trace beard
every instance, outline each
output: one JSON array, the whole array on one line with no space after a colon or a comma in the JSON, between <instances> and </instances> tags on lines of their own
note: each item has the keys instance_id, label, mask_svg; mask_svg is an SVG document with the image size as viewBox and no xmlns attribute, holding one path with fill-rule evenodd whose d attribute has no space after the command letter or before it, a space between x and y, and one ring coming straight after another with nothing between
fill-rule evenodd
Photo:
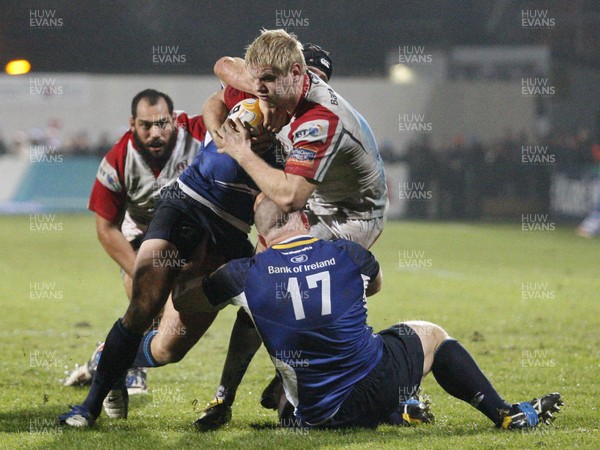
<instances>
[{"instance_id":1,"label":"beard","mask_svg":"<svg viewBox=\"0 0 600 450\"><path fill-rule=\"evenodd\" d=\"M166 142L162 139L153 139L144 144L135 129L133 133L133 139L136 147L139 149L142 156L147 163L152 167L157 167L162 168L170 158L176 143L177 137L177 131L175 129ZM158 151L150 148L154 146L158 147L162 145L162 149Z\"/></svg>"}]
</instances>

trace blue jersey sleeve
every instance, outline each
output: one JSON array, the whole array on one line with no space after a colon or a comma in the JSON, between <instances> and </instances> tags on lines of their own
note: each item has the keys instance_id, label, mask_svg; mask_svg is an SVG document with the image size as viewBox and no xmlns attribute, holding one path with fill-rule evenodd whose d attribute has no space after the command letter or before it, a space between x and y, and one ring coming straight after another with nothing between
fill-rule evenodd
<instances>
[{"instance_id":1,"label":"blue jersey sleeve","mask_svg":"<svg viewBox=\"0 0 600 450\"><path fill-rule=\"evenodd\" d=\"M371 280L375 278L379 272L380 268L379 264L372 253L357 243L344 239L338 239L331 242L341 250L345 250L347 254L361 269L361 274L368 276Z\"/></svg>"},{"instance_id":2,"label":"blue jersey sleeve","mask_svg":"<svg viewBox=\"0 0 600 450\"><path fill-rule=\"evenodd\" d=\"M248 271L251 265L252 258L245 258L231 261L214 272L203 281L203 290L209 301L214 306L219 306L228 303L233 303L235 298L244 292L244 288Z\"/></svg>"}]
</instances>

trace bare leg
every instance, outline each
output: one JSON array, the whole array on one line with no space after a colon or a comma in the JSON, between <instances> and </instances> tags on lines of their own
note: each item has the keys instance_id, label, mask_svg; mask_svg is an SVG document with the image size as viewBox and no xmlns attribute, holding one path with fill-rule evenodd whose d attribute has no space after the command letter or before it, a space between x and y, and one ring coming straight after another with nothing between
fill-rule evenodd
<instances>
[{"instance_id":1,"label":"bare leg","mask_svg":"<svg viewBox=\"0 0 600 450\"><path fill-rule=\"evenodd\" d=\"M180 361L187 353L198 341L210 326L216 317L218 312L179 313L174 307L170 299L165 306L164 312L158 327L158 332L151 341L151 353L153 358L159 365L163 365Z\"/></svg>"},{"instance_id":2,"label":"bare leg","mask_svg":"<svg viewBox=\"0 0 600 450\"><path fill-rule=\"evenodd\" d=\"M154 317L158 314L165 304L173 286L178 270L180 258L178 250L172 243L159 239L151 239L143 242L136 259L132 289L132 299L128 308L122 319L123 326L132 333L141 334L151 325Z\"/></svg>"},{"instance_id":3,"label":"bare leg","mask_svg":"<svg viewBox=\"0 0 600 450\"><path fill-rule=\"evenodd\" d=\"M128 274L124 273L123 276L123 284L128 298L131 302L132 294L132 279Z\"/></svg>"},{"instance_id":4,"label":"bare leg","mask_svg":"<svg viewBox=\"0 0 600 450\"><path fill-rule=\"evenodd\" d=\"M167 302L158 327L158 332L153 338L150 345L151 356L158 365L163 365L180 361L205 333L216 317L218 312L209 303L201 303L198 293L202 288L202 279L225 262L222 257L215 255L208 255L206 251L206 237L193 253L188 264L178 276L174 284L171 297Z\"/></svg>"},{"instance_id":5,"label":"bare leg","mask_svg":"<svg viewBox=\"0 0 600 450\"><path fill-rule=\"evenodd\" d=\"M444 329L437 325L426 321L408 321L403 323L411 327L420 338L424 354L423 378L430 372L433 364L435 351L443 341L449 338L448 334Z\"/></svg>"}]
</instances>

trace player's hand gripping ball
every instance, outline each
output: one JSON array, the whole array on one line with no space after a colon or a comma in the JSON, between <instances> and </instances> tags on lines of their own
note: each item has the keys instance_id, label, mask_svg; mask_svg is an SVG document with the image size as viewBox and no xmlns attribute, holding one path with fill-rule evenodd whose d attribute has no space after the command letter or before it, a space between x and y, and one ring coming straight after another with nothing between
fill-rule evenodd
<instances>
[{"instance_id":1,"label":"player's hand gripping ball","mask_svg":"<svg viewBox=\"0 0 600 450\"><path fill-rule=\"evenodd\" d=\"M236 104L229 113L228 118L234 120L237 118L249 129L252 136L257 136L263 133L263 126L262 126L264 117L259 107L259 103L257 99L244 99Z\"/></svg>"}]
</instances>

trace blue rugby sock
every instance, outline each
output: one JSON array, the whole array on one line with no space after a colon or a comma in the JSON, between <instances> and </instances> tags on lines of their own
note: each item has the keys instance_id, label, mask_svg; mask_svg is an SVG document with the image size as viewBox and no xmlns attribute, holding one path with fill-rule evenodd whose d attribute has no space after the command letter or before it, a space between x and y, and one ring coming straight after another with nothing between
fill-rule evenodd
<instances>
[{"instance_id":1,"label":"blue rugby sock","mask_svg":"<svg viewBox=\"0 0 600 450\"><path fill-rule=\"evenodd\" d=\"M151 353L151 342L158 332L157 330L151 330L145 334L141 342L137 353L133 362L133 367L159 367L163 365L155 361Z\"/></svg>"},{"instance_id":2,"label":"blue rugby sock","mask_svg":"<svg viewBox=\"0 0 600 450\"><path fill-rule=\"evenodd\" d=\"M141 341L142 336L131 333L124 327L119 319L113 326L107 336L97 369L87 396L82 405L91 413L94 418L98 417L102 409L102 403L108 393L126 374L132 363Z\"/></svg>"},{"instance_id":3,"label":"blue rugby sock","mask_svg":"<svg viewBox=\"0 0 600 450\"><path fill-rule=\"evenodd\" d=\"M460 343L453 339L446 339L436 350L432 367L433 375L442 388L451 395L472 405L497 424L501 419L500 410L511 410L511 406L499 395L468 352Z\"/></svg>"}]
</instances>

